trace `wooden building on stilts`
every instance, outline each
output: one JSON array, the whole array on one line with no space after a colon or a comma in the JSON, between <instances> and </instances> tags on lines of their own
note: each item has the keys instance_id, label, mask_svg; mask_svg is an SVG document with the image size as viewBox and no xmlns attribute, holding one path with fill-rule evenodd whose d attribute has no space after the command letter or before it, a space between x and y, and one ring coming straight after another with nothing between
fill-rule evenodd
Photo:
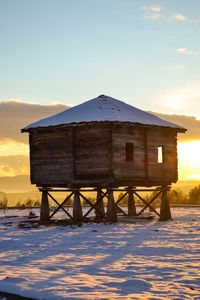
<instances>
[{"instance_id":1,"label":"wooden building on stilts","mask_svg":"<svg viewBox=\"0 0 200 300\"><path fill-rule=\"evenodd\" d=\"M160 220L167 220L171 218L170 207L167 197L167 193L172 183L176 182L178 177L177 164L177 133L187 131L183 127L166 121L116 99L104 95L100 96L52 116L29 125L21 131L29 133L30 149L30 161L31 183L36 185L42 193L41 213L40 219L44 222L52 218L59 209L65 211L66 215L75 222L80 222L86 218L92 210L95 210L96 218L113 222L117 221L117 212L132 216L140 215L148 206L159 216ZM50 193L64 191L67 195L64 201L60 204ZM141 191L154 191L154 195L148 203L139 193ZM83 193L87 191L96 191L96 202L92 203ZM73 197L73 214L68 213L64 206L71 197ZM137 213L134 199L136 195L143 202L144 207ZM126 213L119 205L124 196L128 196L128 209ZM58 206L50 216L48 200L49 196ZM162 198L159 212L151 205L159 195ZM83 216L81 198L91 207ZM124 191L122 197L115 201L114 196L114 191ZM107 207L106 212L103 203L103 198L107 198Z\"/></svg>"}]
</instances>

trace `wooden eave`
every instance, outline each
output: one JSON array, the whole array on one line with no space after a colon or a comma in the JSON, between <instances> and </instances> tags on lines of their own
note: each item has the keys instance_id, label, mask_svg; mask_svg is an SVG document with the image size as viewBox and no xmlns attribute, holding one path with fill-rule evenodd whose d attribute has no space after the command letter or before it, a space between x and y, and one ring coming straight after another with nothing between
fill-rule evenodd
<instances>
[{"instance_id":1,"label":"wooden eave","mask_svg":"<svg viewBox=\"0 0 200 300\"><path fill-rule=\"evenodd\" d=\"M30 132L39 131L44 131L53 129L57 130L62 128L63 129L69 127L75 127L92 125L99 124L109 124L128 125L132 125L141 127L146 128L153 128L166 129L171 130L177 133L184 133L188 130L184 128L173 127L167 126L162 126L151 124L146 124L129 122L109 121L96 121L94 122L83 122L75 123L77 122L67 124L53 125L52 126L40 127L25 129L21 129L21 131L22 133L27 132L32 133Z\"/></svg>"}]
</instances>

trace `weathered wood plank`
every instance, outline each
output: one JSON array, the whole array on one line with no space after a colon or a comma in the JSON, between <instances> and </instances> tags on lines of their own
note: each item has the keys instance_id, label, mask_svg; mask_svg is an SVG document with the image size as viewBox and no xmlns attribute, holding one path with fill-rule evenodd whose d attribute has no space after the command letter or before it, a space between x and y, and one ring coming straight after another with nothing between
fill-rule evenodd
<instances>
[{"instance_id":1,"label":"weathered wood plank","mask_svg":"<svg viewBox=\"0 0 200 300\"><path fill-rule=\"evenodd\" d=\"M31 181L39 186L45 185L48 186L65 186L86 184L90 185L99 184L129 185L133 185L134 182L139 185L146 184L151 185L166 182L175 182L177 179L177 150L176 145L177 141L176 137L177 131L164 128L143 126L127 123L113 123L111 128L109 122L105 123L84 124L55 128L51 128L44 130L32 130L30 136ZM157 158L157 147L160 145L164 147L165 154L164 159L164 163L158 165ZM133 161L126 161L126 143L133 143Z\"/></svg>"}]
</instances>

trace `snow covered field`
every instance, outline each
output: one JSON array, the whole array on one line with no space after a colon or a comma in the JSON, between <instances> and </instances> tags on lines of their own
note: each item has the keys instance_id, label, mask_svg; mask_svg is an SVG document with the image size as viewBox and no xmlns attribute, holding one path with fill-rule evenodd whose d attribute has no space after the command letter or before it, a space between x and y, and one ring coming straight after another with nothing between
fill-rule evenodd
<instances>
[{"instance_id":1,"label":"snow covered field","mask_svg":"<svg viewBox=\"0 0 200 300\"><path fill-rule=\"evenodd\" d=\"M1 212L0 217L0 290L40 299L145 299L200 299L200 208L172 208L173 221L160 222L156 220L146 221L139 221L135 224L120 223L114 224L85 224L81 227L73 226L55 226L32 228L20 228L16 223L23 217L17 218L13 217L20 211L13 211ZM13 214L11 218L4 217ZM24 215L25 211L20 212Z\"/></svg>"}]
</instances>

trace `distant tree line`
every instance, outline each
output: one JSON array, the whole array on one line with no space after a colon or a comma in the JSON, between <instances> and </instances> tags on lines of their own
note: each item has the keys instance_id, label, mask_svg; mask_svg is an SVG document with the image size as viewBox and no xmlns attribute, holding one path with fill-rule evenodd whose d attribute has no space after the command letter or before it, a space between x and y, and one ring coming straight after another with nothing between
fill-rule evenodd
<instances>
[{"instance_id":1,"label":"distant tree line","mask_svg":"<svg viewBox=\"0 0 200 300\"><path fill-rule=\"evenodd\" d=\"M5 209L6 208L8 204L8 200L6 196L3 196L2 200L0 202L0 208L4 208Z\"/></svg>"},{"instance_id":2,"label":"distant tree line","mask_svg":"<svg viewBox=\"0 0 200 300\"><path fill-rule=\"evenodd\" d=\"M191 189L190 190L188 194L186 194L179 189L173 189L168 192L168 197L171 204L181 204L196 205L200 205L200 185L198 185ZM39 207L41 203L41 199L34 199L28 198L25 200L19 200L16 205L17 208L35 207ZM5 209L8 205L8 200L6 196L4 195L0 201L0 208L1 208ZM148 195L147 194L143 197L146 202L152 201L151 200L158 192L155 191ZM120 201L120 205L122 206L126 206L128 202L128 195L127 195ZM160 199L161 195L152 203L152 206L157 207L160 205ZM87 196L87 198L91 203L95 203L96 199L95 197ZM141 204L142 204L141 200L136 196L134 197L136 205ZM73 201L73 197L72 197L67 201L66 205L72 205ZM88 205L88 204L85 200L81 199L82 206L83 205ZM56 204L52 201L54 200L49 200L49 202L50 206L54 206ZM116 200L120 199L123 195L122 191L118 196ZM63 200L59 199L58 201L60 204ZM104 204L106 204L106 201L104 200Z\"/></svg>"},{"instance_id":3,"label":"distant tree line","mask_svg":"<svg viewBox=\"0 0 200 300\"><path fill-rule=\"evenodd\" d=\"M178 189L171 189L168 193L168 198L171 204L181 204L196 205L200 205L200 185L198 185L191 189L190 190L188 194L185 194L182 190ZM155 191L150 194L143 197L146 202L149 202L158 192ZM161 195L160 197L159 195L157 199L153 201L152 205L155 207L157 207L159 206ZM120 203L120 205L124 206L127 205L128 201L128 196L125 196ZM135 197L135 201L136 205L139 204L141 204L141 200L136 196ZM120 193L118 197L118 199L122 197L123 193Z\"/></svg>"}]
</instances>

